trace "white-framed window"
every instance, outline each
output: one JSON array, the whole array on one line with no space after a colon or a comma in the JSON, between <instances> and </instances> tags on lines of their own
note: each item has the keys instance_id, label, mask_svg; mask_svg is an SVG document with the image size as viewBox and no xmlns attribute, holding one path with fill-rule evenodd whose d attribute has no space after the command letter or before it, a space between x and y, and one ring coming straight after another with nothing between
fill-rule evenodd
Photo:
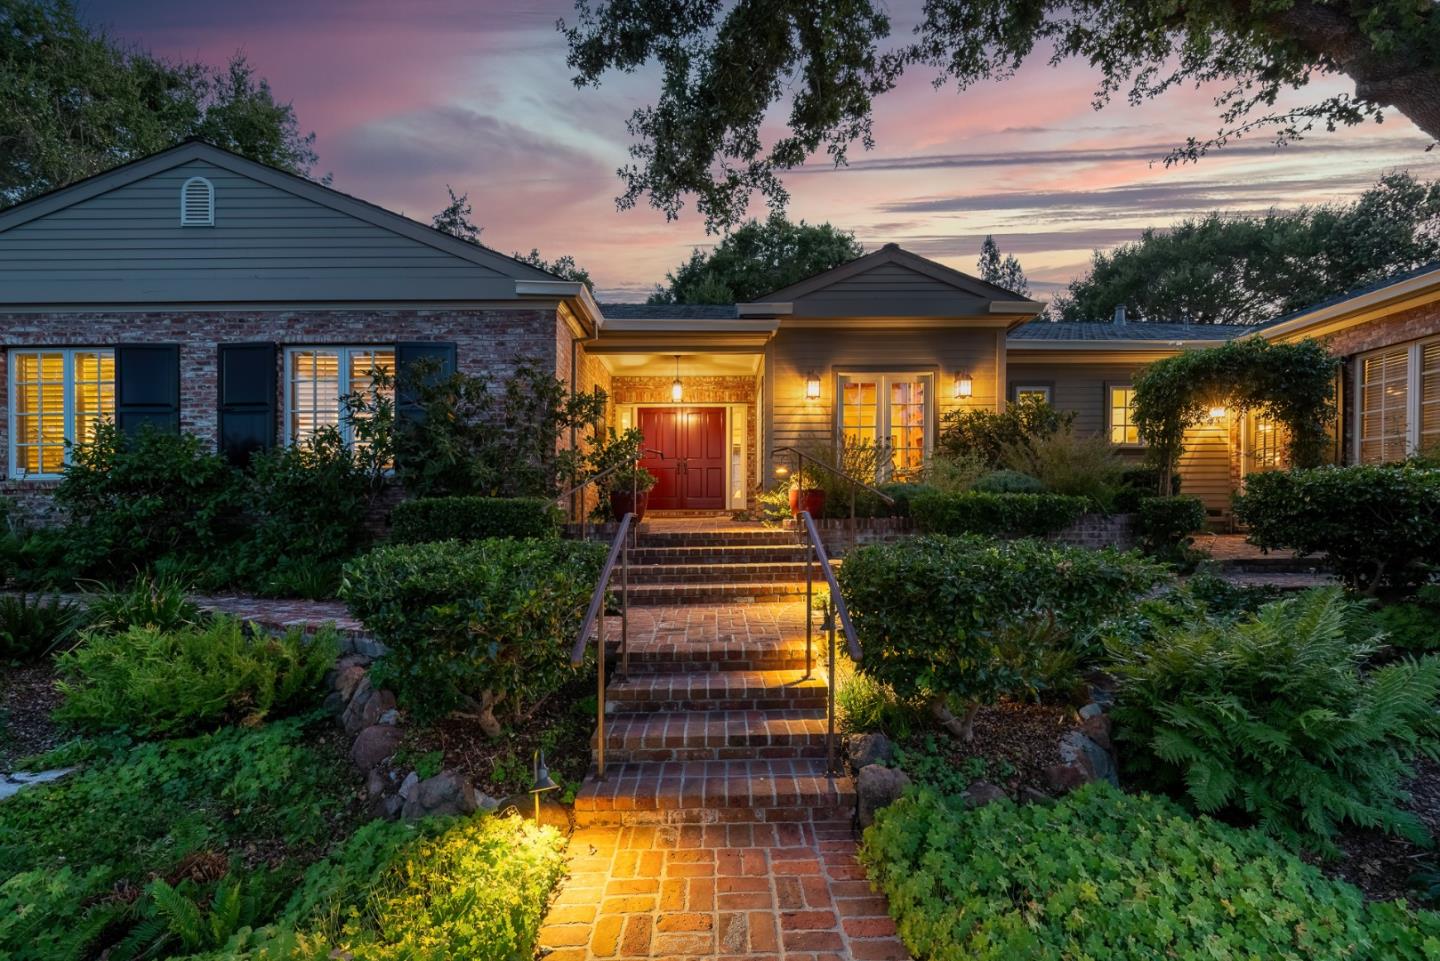
<instances>
[{"instance_id":1,"label":"white-framed window","mask_svg":"<svg viewBox=\"0 0 1440 961\"><path fill-rule=\"evenodd\" d=\"M934 398L933 375L928 373L853 373L839 376L837 428L841 442L847 444L871 444L888 448L890 457L885 479L901 479L914 476L922 470L933 442L931 429Z\"/></svg>"},{"instance_id":2,"label":"white-framed window","mask_svg":"<svg viewBox=\"0 0 1440 961\"><path fill-rule=\"evenodd\" d=\"M1014 399L1017 403L1032 399L1048 404L1052 403L1052 387L1047 384L1018 384L1013 387Z\"/></svg>"},{"instance_id":3,"label":"white-framed window","mask_svg":"<svg viewBox=\"0 0 1440 961\"><path fill-rule=\"evenodd\" d=\"M342 397L369 389L377 372L390 376L392 385L395 371L395 349L391 346L324 346L287 347L285 359L285 440L287 444L302 443L327 426L336 427L347 444L353 442L353 431L343 413Z\"/></svg>"},{"instance_id":4,"label":"white-framed window","mask_svg":"<svg viewBox=\"0 0 1440 961\"><path fill-rule=\"evenodd\" d=\"M1106 384L1107 434L1112 445L1121 446L1140 446L1141 439L1133 418L1135 393L1133 386L1129 384Z\"/></svg>"},{"instance_id":5,"label":"white-framed window","mask_svg":"<svg viewBox=\"0 0 1440 961\"><path fill-rule=\"evenodd\" d=\"M59 478L70 457L70 446L90 443L100 422L115 418L115 370L113 350L100 348L40 348L36 349L12 349L9 353L9 458L11 478Z\"/></svg>"},{"instance_id":6,"label":"white-framed window","mask_svg":"<svg viewBox=\"0 0 1440 961\"><path fill-rule=\"evenodd\" d=\"M1355 422L1353 456L1358 463L1382 463L1398 461L1418 451L1429 451L1440 446L1440 337L1386 348L1359 356L1355 365Z\"/></svg>"},{"instance_id":7,"label":"white-framed window","mask_svg":"<svg viewBox=\"0 0 1440 961\"><path fill-rule=\"evenodd\" d=\"M180 226L214 226L214 187L210 180L197 176L187 179L182 185L180 195Z\"/></svg>"}]
</instances>

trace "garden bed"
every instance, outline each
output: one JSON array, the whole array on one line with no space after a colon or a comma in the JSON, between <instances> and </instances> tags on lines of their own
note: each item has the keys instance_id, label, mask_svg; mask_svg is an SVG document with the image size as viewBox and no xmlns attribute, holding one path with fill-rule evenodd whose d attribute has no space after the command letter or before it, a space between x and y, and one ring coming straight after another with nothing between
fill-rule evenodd
<instances>
[{"instance_id":1,"label":"garden bed","mask_svg":"<svg viewBox=\"0 0 1440 961\"><path fill-rule=\"evenodd\" d=\"M55 671L49 661L41 664L6 668L0 675L0 736L0 772L12 772L20 759L46 752L66 740L66 735L50 717L62 699L54 687Z\"/></svg>"},{"instance_id":2,"label":"garden bed","mask_svg":"<svg viewBox=\"0 0 1440 961\"><path fill-rule=\"evenodd\" d=\"M1349 882L1359 888L1372 900L1390 900L1402 897L1416 899L1416 872L1436 870L1435 849L1421 847L1405 839L1370 830L1351 829L1336 839L1342 854L1334 860L1317 862L1318 866L1329 875ZM1418 775L1406 785L1411 798L1401 806L1418 817L1433 837L1440 837L1440 763L1421 758L1414 763Z\"/></svg>"},{"instance_id":3,"label":"garden bed","mask_svg":"<svg viewBox=\"0 0 1440 961\"><path fill-rule=\"evenodd\" d=\"M900 741L903 769L920 783L929 783L941 789L963 791L972 781L982 779L997 785L1013 798L1060 793L1052 787L1046 771L1062 762L1058 745L1066 733L1079 729L1074 710L1068 707L1011 701L981 707L974 720L973 741L967 742L939 731L913 735Z\"/></svg>"}]
</instances>

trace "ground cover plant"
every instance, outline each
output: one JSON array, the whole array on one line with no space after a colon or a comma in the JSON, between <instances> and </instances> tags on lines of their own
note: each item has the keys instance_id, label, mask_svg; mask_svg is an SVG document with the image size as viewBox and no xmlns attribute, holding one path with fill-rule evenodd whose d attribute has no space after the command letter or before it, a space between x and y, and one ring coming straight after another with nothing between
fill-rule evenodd
<instances>
[{"instance_id":1,"label":"ground cover plant","mask_svg":"<svg viewBox=\"0 0 1440 961\"><path fill-rule=\"evenodd\" d=\"M865 654L857 669L893 690L902 701L920 701L937 713L958 736L969 738L971 720L980 706L1006 695L1029 696L1048 687L1072 682L1076 661L1089 654L1090 627L1121 612L1168 576L1160 566L1136 555L1107 550L1093 551L1028 540L1002 541L979 537L924 536L892 544L866 546L851 553L839 571L839 582ZM953 705L963 711L963 719L946 718Z\"/></svg>"},{"instance_id":2,"label":"ground cover plant","mask_svg":"<svg viewBox=\"0 0 1440 961\"><path fill-rule=\"evenodd\" d=\"M47 654L68 644L75 638L87 619L84 607L55 596L21 594L0 595L0 665L17 665L35 661Z\"/></svg>"},{"instance_id":3,"label":"ground cover plant","mask_svg":"<svg viewBox=\"0 0 1440 961\"><path fill-rule=\"evenodd\" d=\"M921 788L877 813L875 825L866 831L861 856L873 882L888 896L901 938L916 957L938 959L1184 958L1429 959L1440 936L1440 915L1409 910L1402 902L1366 902L1356 888L1329 879L1262 833L1233 828L1206 817L1192 818L1170 802L1144 795L1126 795L1104 784L1091 784L1051 804L1018 805L1002 800L968 811L962 801Z\"/></svg>"},{"instance_id":4,"label":"ground cover plant","mask_svg":"<svg viewBox=\"0 0 1440 961\"><path fill-rule=\"evenodd\" d=\"M1225 814L1253 823L1294 845L1333 855L1336 837L1345 825L1380 829L1426 844L1429 836L1417 819L1399 806L1414 757L1440 758L1440 718L1433 709L1440 696L1440 656L1401 660L1368 671L1365 664L1383 643L1364 631L1365 616L1334 587L1263 605L1258 611L1229 622L1193 613L1174 623L1157 625L1136 644L1111 644L1120 689L1113 714L1122 757L1147 782L1167 788L1200 812Z\"/></svg>"},{"instance_id":5,"label":"ground cover plant","mask_svg":"<svg viewBox=\"0 0 1440 961\"><path fill-rule=\"evenodd\" d=\"M279 636L253 631L234 618L219 616L205 623L169 628L135 624L118 633L93 633L82 644L58 658L58 689L64 700L56 715L59 720L88 731L122 731L145 737L194 733L234 722L256 723L266 717L316 705L320 696L320 681L338 656L339 641L332 626L309 636L298 626Z\"/></svg>"},{"instance_id":6,"label":"ground cover plant","mask_svg":"<svg viewBox=\"0 0 1440 961\"><path fill-rule=\"evenodd\" d=\"M382 547L348 564L341 594L351 609L389 650L374 666L372 682L394 690L400 704L422 719L433 720L464 706L488 736L499 737L505 721L516 723L564 683L570 672L569 650L599 575L605 552L604 545L557 540L489 540L463 544L454 541Z\"/></svg>"},{"instance_id":7,"label":"ground cover plant","mask_svg":"<svg viewBox=\"0 0 1440 961\"><path fill-rule=\"evenodd\" d=\"M1419 654L1440 651L1440 585L1426 585L1418 590L1411 600L1380 605L1370 613L1368 623L1376 631L1384 634L1385 643L1399 652Z\"/></svg>"}]
</instances>

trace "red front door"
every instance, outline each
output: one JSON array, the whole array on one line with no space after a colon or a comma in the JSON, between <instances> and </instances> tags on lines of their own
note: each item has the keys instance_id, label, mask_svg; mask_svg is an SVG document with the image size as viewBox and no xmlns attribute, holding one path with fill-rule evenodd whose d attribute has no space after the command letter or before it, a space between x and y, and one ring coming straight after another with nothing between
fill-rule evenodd
<instances>
[{"instance_id":1,"label":"red front door","mask_svg":"<svg viewBox=\"0 0 1440 961\"><path fill-rule=\"evenodd\" d=\"M637 414L638 426L644 435L646 447L660 451L661 455L647 454L641 464L658 478L647 507L652 510L722 510L725 506L725 408L667 408L639 408Z\"/></svg>"}]
</instances>

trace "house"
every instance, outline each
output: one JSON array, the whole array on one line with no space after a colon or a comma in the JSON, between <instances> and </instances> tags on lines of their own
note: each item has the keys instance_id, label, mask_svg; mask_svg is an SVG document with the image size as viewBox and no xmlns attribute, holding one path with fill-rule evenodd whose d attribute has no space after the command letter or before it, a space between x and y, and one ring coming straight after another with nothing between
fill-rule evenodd
<instances>
[{"instance_id":1,"label":"house","mask_svg":"<svg viewBox=\"0 0 1440 961\"><path fill-rule=\"evenodd\" d=\"M1050 323L1034 320L1042 305L892 245L747 304L712 306L597 304L585 287L317 184L198 142L189 142L0 212L0 390L5 406L1 493L43 512L74 441L82 443L103 417L127 429L146 423L199 435L239 462L257 449L302 439L323 424L341 426L340 397L378 370L401 371L415 358L433 358L444 368L502 378L520 354L535 359L577 391L599 386L610 392L616 427L640 426L655 451L646 463L660 478L651 509L705 511L741 508L771 479L784 449L860 441L889 444L896 477L921 468L947 410L1000 408L1018 397L1036 394L1077 413L1077 423L1137 458L1143 453L1130 416L1134 372L1151 360L1245 336L1327 338L1346 358L1344 422L1337 459L1394 459L1440 432L1440 268L1409 275L1257 328L1123 323ZM1186 488L1220 518L1247 470L1280 463L1274 429L1221 412L1192 433L1181 469Z\"/></svg>"}]
</instances>

